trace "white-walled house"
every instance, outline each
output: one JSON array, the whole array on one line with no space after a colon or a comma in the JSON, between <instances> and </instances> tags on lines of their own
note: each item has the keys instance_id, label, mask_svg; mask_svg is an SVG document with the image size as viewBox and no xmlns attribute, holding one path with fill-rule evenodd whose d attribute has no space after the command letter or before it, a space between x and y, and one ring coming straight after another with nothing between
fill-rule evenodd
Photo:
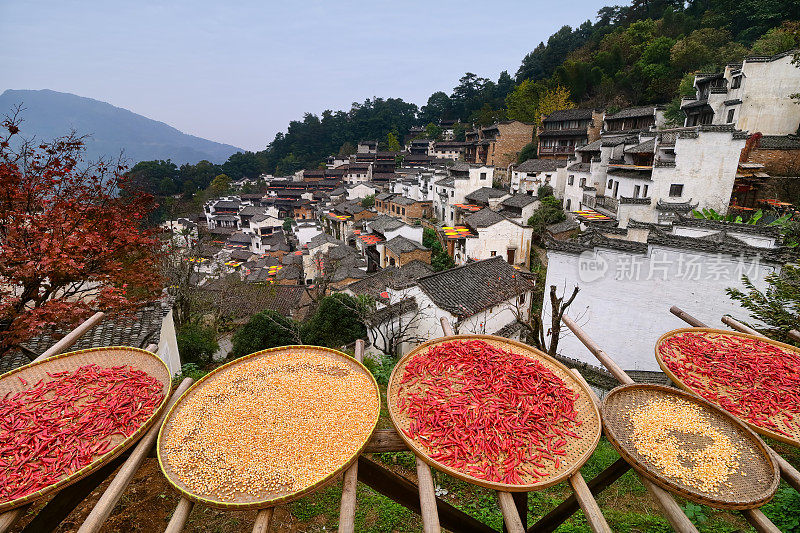
<instances>
[{"instance_id":1,"label":"white-walled house","mask_svg":"<svg viewBox=\"0 0 800 533\"><path fill-rule=\"evenodd\" d=\"M415 303L413 330L410 335L421 341L406 343L402 348L403 353L424 341L442 336L440 319L446 319L452 326L456 334L493 334L518 339L520 329L517 319L529 320L534 282L527 275L515 269L501 258L497 257L482 261L471 262L459 267L421 277L412 286L404 288L387 288L390 306L412 299Z\"/></svg>"},{"instance_id":2,"label":"white-walled house","mask_svg":"<svg viewBox=\"0 0 800 533\"><path fill-rule=\"evenodd\" d=\"M456 264L464 264L470 260L482 260L494 257L501 257L512 265L529 267L532 236L532 228L509 219L491 209L485 208L464 218L465 225L471 230L470 234L454 241L453 258Z\"/></svg>"},{"instance_id":3,"label":"white-walled house","mask_svg":"<svg viewBox=\"0 0 800 533\"><path fill-rule=\"evenodd\" d=\"M547 184L554 186L559 168L564 168L567 161L555 159L530 159L520 164L512 166L510 189L512 194L522 193L526 194L535 195L539 186Z\"/></svg>"},{"instance_id":4,"label":"white-walled house","mask_svg":"<svg viewBox=\"0 0 800 533\"><path fill-rule=\"evenodd\" d=\"M686 115L685 126L692 126L700 124L731 125L740 130L767 135L784 135L796 133L800 124L800 108L791 97L800 87L800 70L793 63L794 50L769 57L748 57L740 64L728 64L722 72L710 75L698 75L694 82L696 96L682 99L681 108Z\"/></svg>"},{"instance_id":5,"label":"white-walled house","mask_svg":"<svg viewBox=\"0 0 800 533\"><path fill-rule=\"evenodd\" d=\"M576 151L576 157L569 161L565 174L565 182L561 193L566 211L574 211L589 208L616 219L623 228L631 221L664 224L676 219L677 214L687 214L693 209L709 208L722 213L727 211L736 176L741 151L745 144L746 134L728 125L702 125L694 127L645 132L630 136L602 137L599 148L588 146Z\"/></svg>"},{"instance_id":6,"label":"white-walled house","mask_svg":"<svg viewBox=\"0 0 800 533\"><path fill-rule=\"evenodd\" d=\"M494 176L494 166L472 165L465 163L457 163L449 168L449 176L434 182L434 215L440 220L446 223L455 223L455 215L454 204L464 203L466 195L483 187L491 187Z\"/></svg>"},{"instance_id":7,"label":"white-walled house","mask_svg":"<svg viewBox=\"0 0 800 533\"><path fill-rule=\"evenodd\" d=\"M323 231L319 223L313 220L295 220L292 226L292 231L296 238L300 247L307 245L311 239L324 232Z\"/></svg>"},{"instance_id":8,"label":"white-walled house","mask_svg":"<svg viewBox=\"0 0 800 533\"><path fill-rule=\"evenodd\" d=\"M359 183L350 185L346 187L347 195L347 200L363 199L371 195L375 195L379 191L378 187L360 181Z\"/></svg>"},{"instance_id":9,"label":"white-walled house","mask_svg":"<svg viewBox=\"0 0 800 533\"><path fill-rule=\"evenodd\" d=\"M578 322L587 334L626 370L659 371L653 352L657 339L666 332L687 325L668 311L673 304L713 327L719 326L721 316L727 314L746 319L749 314L726 294L728 287L743 288L741 277L746 274L760 290L766 287L765 277L770 273L779 271L788 258L784 250L768 247L778 236L775 228L704 221L675 224L668 232L654 225L633 223L624 230L600 227L591 229L574 241L549 241L547 249L547 275L545 288L544 321L549 324L549 286L556 285L560 297L565 291L569 296L576 285L581 289L567 314ZM562 355L597 366L597 361L573 335L565 334L558 345Z\"/></svg>"}]
</instances>

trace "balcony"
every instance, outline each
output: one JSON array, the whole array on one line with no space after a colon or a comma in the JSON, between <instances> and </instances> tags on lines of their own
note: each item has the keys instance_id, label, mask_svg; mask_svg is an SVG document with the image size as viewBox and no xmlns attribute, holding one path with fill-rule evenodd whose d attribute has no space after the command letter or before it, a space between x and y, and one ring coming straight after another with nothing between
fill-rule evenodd
<instances>
[{"instance_id":1,"label":"balcony","mask_svg":"<svg viewBox=\"0 0 800 533\"><path fill-rule=\"evenodd\" d=\"M575 148L574 146L552 146L548 147L544 146L539 146L539 155L570 155L574 154Z\"/></svg>"},{"instance_id":2,"label":"balcony","mask_svg":"<svg viewBox=\"0 0 800 533\"><path fill-rule=\"evenodd\" d=\"M619 203L618 199L611 197L606 196L602 196L595 199L595 207L597 208L604 209L614 214L618 213L617 212Z\"/></svg>"}]
</instances>

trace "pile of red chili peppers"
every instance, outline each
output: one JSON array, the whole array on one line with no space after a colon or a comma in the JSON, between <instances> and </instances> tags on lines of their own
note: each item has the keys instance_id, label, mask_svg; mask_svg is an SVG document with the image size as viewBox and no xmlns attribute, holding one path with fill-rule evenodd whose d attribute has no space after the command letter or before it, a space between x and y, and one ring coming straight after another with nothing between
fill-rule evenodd
<instances>
[{"instance_id":1,"label":"pile of red chili peppers","mask_svg":"<svg viewBox=\"0 0 800 533\"><path fill-rule=\"evenodd\" d=\"M402 376L397 408L411 419L410 429L404 433L426 447L432 458L443 464L480 479L509 484L531 484L540 481L560 468L566 454L565 447L569 439L581 438L573 430L583 423L577 419L574 403L579 396L564 384L562 380L538 361L497 348L481 340L445 342L413 357L407 365Z\"/></svg>"},{"instance_id":2,"label":"pile of red chili peppers","mask_svg":"<svg viewBox=\"0 0 800 533\"><path fill-rule=\"evenodd\" d=\"M81 469L109 450L114 435L131 436L149 417L164 398L162 383L144 372L127 366L105 368L92 364L74 370L50 374L48 380L43 379L31 387L0 399L0 503L17 499L42 489ZM23 385L28 386L24 379L19 378Z\"/></svg>"},{"instance_id":3,"label":"pile of red chili peppers","mask_svg":"<svg viewBox=\"0 0 800 533\"><path fill-rule=\"evenodd\" d=\"M792 436L785 430L796 431L800 426L795 419L800 410L800 357L796 353L763 341L740 336L701 332L684 332L669 337L659 347L659 353L666 366L686 385L702 397L719 405L736 416L753 424L787 436Z\"/></svg>"}]
</instances>

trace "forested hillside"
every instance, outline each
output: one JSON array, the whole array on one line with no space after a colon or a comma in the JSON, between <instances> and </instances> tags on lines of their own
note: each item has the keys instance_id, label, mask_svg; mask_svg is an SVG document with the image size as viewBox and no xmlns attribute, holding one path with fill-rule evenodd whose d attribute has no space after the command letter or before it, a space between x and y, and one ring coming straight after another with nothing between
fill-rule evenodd
<instances>
[{"instance_id":1,"label":"forested hillside","mask_svg":"<svg viewBox=\"0 0 800 533\"><path fill-rule=\"evenodd\" d=\"M595 21L586 21L575 27L565 26L524 57L514 77L504 71L496 82L467 72L451 92L435 91L422 107L394 98L374 98L353 106L349 111L326 111L320 116L306 114L302 120L290 122L286 133L278 133L263 152L235 154L225 166L206 170L203 181L193 178L195 164L175 169L176 190L186 192L208 183L209 178L222 171L234 178L266 172L281 175L318 166L329 154L353 152L357 141L370 138L386 143L388 133L401 140L411 126L451 119L486 124L505 118L534 121L552 109L582 105L613 111L626 106L653 103L668 103L668 117L676 123L683 122L678 104L681 93L691 92L692 73L719 69L729 62L740 61L747 55L771 55L800 47L800 3L796 0L634 0L631 5L601 8Z\"/></svg>"}]
</instances>

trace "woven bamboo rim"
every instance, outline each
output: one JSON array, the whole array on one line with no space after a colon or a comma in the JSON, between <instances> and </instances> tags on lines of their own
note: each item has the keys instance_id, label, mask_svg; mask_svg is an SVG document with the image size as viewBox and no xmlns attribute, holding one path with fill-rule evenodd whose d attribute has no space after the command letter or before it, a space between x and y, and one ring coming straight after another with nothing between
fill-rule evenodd
<instances>
[{"instance_id":1,"label":"woven bamboo rim","mask_svg":"<svg viewBox=\"0 0 800 533\"><path fill-rule=\"evenodd\" d=\"M797 347L767 338L749 334L712 328L690 327L670 331L662 335L657 341L655 347L655 356L659 365L671 381L683 389L697 395L701 395L678 376L671 371L663 360L660 353L660 347L669 337L686 332L693 333L713 333L722 335L743 337L764 342L782 348L792 351L800 355L800 351ZM738 417L734 413L729 413L749 426L756 432L776 440L800 448L800 429L784 427L782 428L792 434L792 438ZM725 410L722 406L712 399L706 400ZM782 423L777 417L773 422Z\"/></svg>"},{"instance_id":2,"label":"woven bamboo rim","mask_svg":"<svg viewBox=\"0 0 800 533\"><path fill-rule=\"evenodd\" d=\"M746 425L719 407L691 393L670 387L652 384L630 384L615 388L607 395L602 404L602 414L606 437L625 460L639 472L664 489L698 503L721 509L747 509L759 507L771 499L778 487L780 480L778 466L773 460L764 442ZM631 432L629 415L636 406L645 404L649 399L676 397L700 406L713 428L726 434L739 451L739 468L728 479L732 487L722 486L718 494L702 491L676 478L665 476L661 470L638 452L630 440ZM689 446L700 448L704 446L702 438L682 434L678 437Z\"/></svg>"},{"instance_id":3,"label":"woven bamboo rim","mask_svg":"<svg viewBox=\"0 0 800 533\"><path fill-rule=\"evenodd\" d=\"M92 463L52 484L26 496L0 504L0 512L4 512L32 502L61 490L87 476L116 458L141 438L144 434L159 418L163 412L171 392L171 375L164 362L156 355L148 351L132 347L114 346L87 349L56 355L40 361L34 362L4 374L0 378L0 398L8 392L17 392L27 389L17 378L21 377L32 385L44 378L46 382L52 380L46 372L54 373L66 370L72 371L82 366L94 363L102 367L126 365L145 372L163 384L164 398L151 415L134 433L124 439L118 435L111 438L113 448L95 459Z\"/></svg>"},{"instance_id":4,"label":"woven bamboo rim","mask_svg":"<svg viewBox=\"0 0 800 533\"><path fill-rule=\"evenodd\" d=\"M290 345L265 350L244 356L219 367L196 382L182 394L169 410L160 429L157 442L157 453L160 469L172 486L186 498L216 508L241 510L246 509L258 509L272 507L277 504L291 502L332 483L338 475L355 462L370 439L379 420L381 404L379 388L373 376L363 364L346 354L330 348L302 345ZM286 491L270 498L258 498L251 495L250 499L241 498L237 501L224 501L217 495L202 495L195 493L178 478L166 459L166 453L163 448L166 435L170 431L176 410L196 391L228 369L265 354L283 354L289 357L299 352L310 353L327 357L336 361L348 364L352 370L368 376L374 388L376 408L370 433L360 443L355 453L320 481L293 492Z\"/></svg>"},{"instance_id":5,"label":"woven bamboo rim","mask_svg":"<svg viewBox=\"0 0 800 533\"><path fill-rule=\"evenodd\" d=\"M392 421L401 437L417 456L431 466L454 477L485 488L508 492L529 492L541 490L561 482L575 473L589 458L598 444L602 430L600 413L592 398L592 393L567 367L548 355L526 344L501 337L489 335L457 335L431 340L415 348L400 359L392 372L387 389L387 404ZM584 421L582 425L572 430L583 438L569 440L565 449L566 455L560 457L561 465L556 471L551 464L540 470L547 473L548 477L541 481L519 484L509 484L476 478L462 471L446 465L430 457L428 450L416 439L410 438L404 433L410 429L410 418L396 410L402 373L412 357L436 345L459 340L463 341L482 340L496 347L519 354L542 363L545 367L564 381L565 385L580 395L574 405L579 419ZM524 480L530 478L527 474L520 477Z\"/></svg>"}]
</instances>

